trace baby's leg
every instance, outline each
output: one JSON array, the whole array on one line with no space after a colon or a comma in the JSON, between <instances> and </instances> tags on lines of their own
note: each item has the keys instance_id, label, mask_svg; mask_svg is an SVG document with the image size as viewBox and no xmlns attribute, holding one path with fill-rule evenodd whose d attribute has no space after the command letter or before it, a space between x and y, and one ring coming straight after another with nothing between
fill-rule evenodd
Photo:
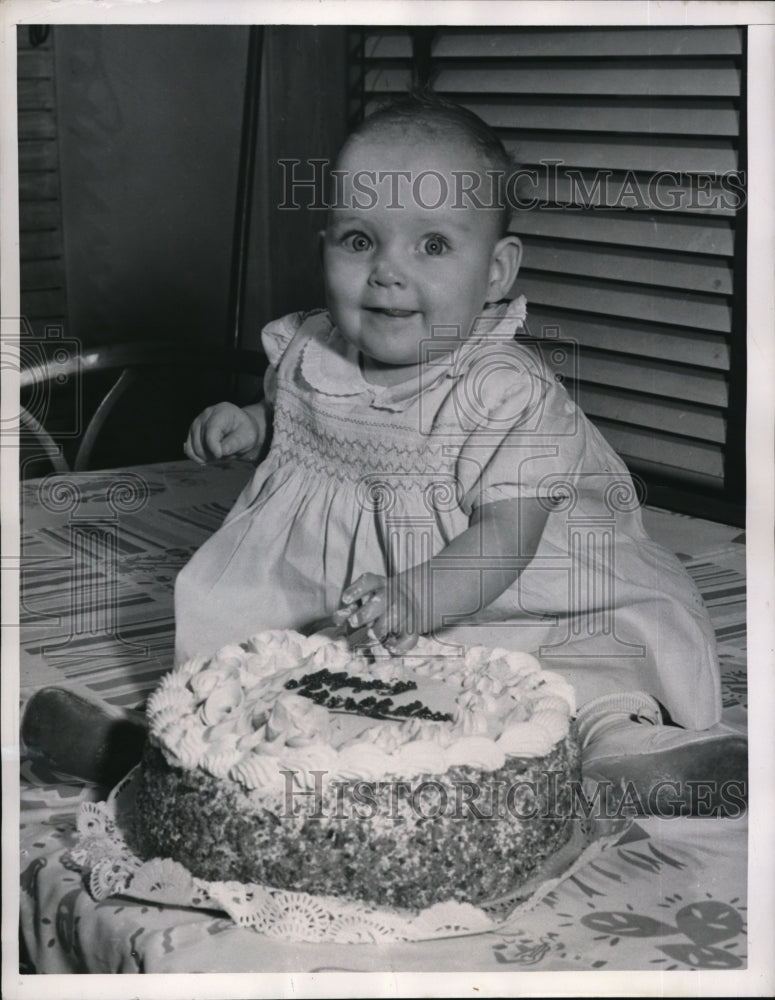
<instances>
[{"instance_id":1,"label":"baby's leg","mask_svg":"<svg viewBox=\"0 0 775 1000\"><path fill-rule=\"evenodd\" d=\"M727 809L731 785L737 807L744 796L747 777L747 742L744 728L722 724L718 665L712 633L705 617L665 601L661 608L638 608L628 617L626 610L617 619L616 644L610 636L593 635L571 642L561 641L568 628L552 637L561 642L551 645L552 631L493 623L444 630L444 640L536 652L544 668L562 675L574 687L578 711L577 720L584 777L597 782L609 782L615 788L629 785L647 811L658 813L680 808L683 814L713 814ZM638 626L645 618L656 622L648 647Z\"/></svg>"}]
</instances>

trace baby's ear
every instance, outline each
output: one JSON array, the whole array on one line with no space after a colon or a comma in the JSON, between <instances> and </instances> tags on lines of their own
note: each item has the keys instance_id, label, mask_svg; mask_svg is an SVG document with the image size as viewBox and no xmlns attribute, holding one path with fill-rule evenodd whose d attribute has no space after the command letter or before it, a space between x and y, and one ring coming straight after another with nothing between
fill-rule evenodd
<instances>
[{"instance_id":1,"label":"baby's ear","mask_svg":"<svg viewBox=\"0 0 775 1000\"><path fill-rule=\"evenodd\" d=\"M326 231L327 230L323 229L318 231L317 238L318 255L322 261L324 248L325 241Z\"/></svg>"},{"instance_id":2,"label":"baby's ear","mask_svg":"<svg viewBox=\"0 0 775 1000\"><path fill-rule=\"evenodd\" d=\"M493 302L498 301L507 295L516 279L520 267L522 255L522 242L517 236L510 234L498 240L493 250L490 267L490 276L487 300Z\"/></svg>"}]
</instances>

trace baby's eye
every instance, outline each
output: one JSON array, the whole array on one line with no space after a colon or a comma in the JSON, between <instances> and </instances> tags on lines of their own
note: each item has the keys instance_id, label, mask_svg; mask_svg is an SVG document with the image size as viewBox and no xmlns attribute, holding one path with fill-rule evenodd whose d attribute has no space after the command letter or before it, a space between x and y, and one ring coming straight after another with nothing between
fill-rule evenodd
<instances>
[{"instance_id":1,"label":"baby's eye","mask_svg":"<svg viewBox=\"0 0 775 1000\"><path fill-rule=\"evenodd\" d=\"M369 237L364 234L359 232L346 234L342 239L343 245L355 252L363 252L372 248L372 243Z\"/></svg>"},{"instance_id":2,"label":"baby's eye","mask_svg":"<svg viewBox=\"0 0 775 1000\"><path fill-rule=\"evenodd\" d=\"M446 241L443 237L437 235L433 235L426 238L423 244L423 248L426 253L431 256L437 256L441 255L448 249L448 245Z\"/></svg>"}]
</instances>

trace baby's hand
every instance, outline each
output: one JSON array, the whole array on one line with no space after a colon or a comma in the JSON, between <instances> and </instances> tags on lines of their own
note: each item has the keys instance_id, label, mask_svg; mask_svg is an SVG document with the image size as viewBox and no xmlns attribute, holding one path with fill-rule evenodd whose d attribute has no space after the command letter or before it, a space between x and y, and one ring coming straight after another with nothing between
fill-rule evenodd
<instances>
[{"instance_id":1,"label":"baby's hand","mask_svg":"<svg viewBox=\"0 0 775 1000\"><path fill-rule=\"evenodd\" d=\"M259 426L250 414L236 405L226 402L222 402L206 409L195 418L189 430L188 437L184 445L184 452L188 457L201 464L217 459L233 456L249 458L257 457L263 437Z\"/></svg>"},{"instance_id":2,"label":"baby's hand","mask_svg":"<svg viewBox=\"0 0 775 1000\"><path fill-rule=\"evenodd\" d=\"M417 624L419 620L416 610L413 595L398 576L388 580L383 576L367 573L355 580L342 594L343 607L334 613L333 620L338 626L347 623L353 629L369 624L376 638L393 654L399 654L415 647L418 637Z\"/></svg>"}]
</instances>

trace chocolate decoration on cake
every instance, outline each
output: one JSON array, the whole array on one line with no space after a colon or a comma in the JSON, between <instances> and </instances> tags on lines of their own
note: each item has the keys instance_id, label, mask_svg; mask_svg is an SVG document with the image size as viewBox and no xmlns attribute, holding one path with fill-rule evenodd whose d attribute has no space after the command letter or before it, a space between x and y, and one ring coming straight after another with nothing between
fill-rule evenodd
<instances>
[{"instance_id":1,"label":"chocolate decoration on cake","mask_svg":"<svg viewBox=\"0 0 775 1000\"><path fill-rule=\"evenodd\" d=\"M290 678L283 686L288 690L293 690L317 703L334 711L340 711L378 719L403 719L414 718L438 722L453 722L453 716L449 713L434 711L418 700L409 705L395 706L391 695L397 695L416 690L418 685L413 681L384 682L378 679L366 680L356 675L351 677L346 671L330 672L326 667L314 673L305 675L298 680ZM355 693L366 691L376 691L387 696L380 699L370 696L358 701L351 696L342 698L329 692L340 690L345 687Z\"/></svg>"}]
</instances>

